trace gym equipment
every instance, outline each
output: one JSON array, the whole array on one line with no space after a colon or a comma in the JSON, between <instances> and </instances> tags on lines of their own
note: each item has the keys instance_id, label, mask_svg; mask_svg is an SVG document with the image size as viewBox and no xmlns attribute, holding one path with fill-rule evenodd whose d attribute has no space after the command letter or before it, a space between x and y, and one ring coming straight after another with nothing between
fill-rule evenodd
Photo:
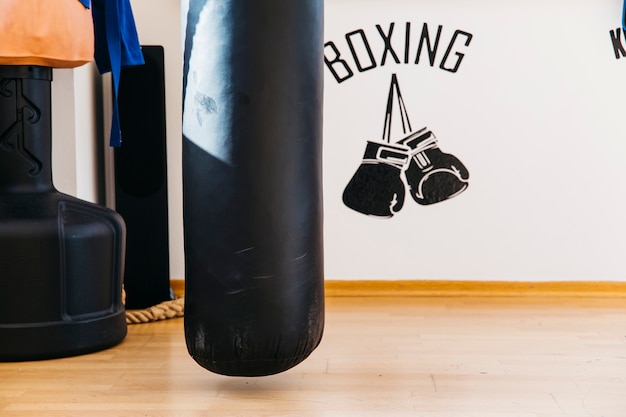
<instances>
[{"instance_id":1,"label":"gym equipment","mask_svg":"<svg viewBox=\"0 0 626 417\"><path fill-rule=\"evenodd\" d=\"M28 66L0 66L0 361L34 360L82 354L110 347L122 341L126 334L125 316L121 298L124 256L125 228L122 218L113 211L58 192L52 183L51 152L51 91L52 69L48 67Z\"/></svg>"},{"instance_id":2,"label":"gym equipment","mask_svg":"<svg viewBox=\"0 0 626 417\"><path fill-rule=\"evenodd\" d=\"M29 65L48 66L58 68L72 68L81 66L93 60L94 54L94 27L92 13L88 0L63 0L52 2L45 0L1 0L0 5L0 39L0 65Z\"/></svg>"},{"instance_id":3,"label":"gym equipment","mask_svg":"<svg viewBox=\"0 0 626 417\"><path fill-rule=\"evenodd\" d=\"M269 0L261 2L244 0L191 0L187 17L184 69L183 154L184 230L186 273L185 310L185 335L189 353L200 365L213 372L234 376L259 376L279 373L296 365L308 357L321 341L324 319L321 156L323 88L323 0Z\"/></svg>"}]
</instances>

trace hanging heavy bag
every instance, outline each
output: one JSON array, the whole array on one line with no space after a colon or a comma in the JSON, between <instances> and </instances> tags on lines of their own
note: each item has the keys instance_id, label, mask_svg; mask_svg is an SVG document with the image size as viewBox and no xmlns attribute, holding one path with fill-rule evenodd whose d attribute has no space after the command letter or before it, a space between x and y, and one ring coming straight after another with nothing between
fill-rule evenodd
<instances>
[{"instance_id":1,"label":"hanging heavy bag","mask_svg":"<svg viewBox=\"0 0 626 417\"><path fill-rule=\"evenodd\" d=\"M319 0L267 0L262 2L245 0L191 0L187 16L184 69L183 153L184 231L186 272L185 313L185 335L189 353L200 365L213 372L236 376L261 376L285 371L307 358L320 342L324 323L321 170L323 63L323 2Z\"/></svg>"},{"instance_id":2,"label":"hanging heavy bag","mask_svg":"<svg viewBox=\"0 0 626 417\"><path fill-rule=\"evenodd\" d=\"M94 59L94 28L88 0L0 0L0 65L35 65L62 68L71 68L80 66Z\"/></svg>"}]
</instances>

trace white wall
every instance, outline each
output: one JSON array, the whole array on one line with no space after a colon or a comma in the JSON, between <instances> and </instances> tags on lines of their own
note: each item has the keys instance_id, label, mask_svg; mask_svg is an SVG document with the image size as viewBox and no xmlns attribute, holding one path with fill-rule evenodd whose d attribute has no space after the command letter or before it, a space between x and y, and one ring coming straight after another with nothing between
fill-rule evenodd
<instances>
[{"instance_id":1,"label":"white wall","mask_svg":"<svg viewBox=\"0 0 626 417\"><path fill-rule=\"evenodd\" d=\"M52 95L53 173L53 180L56 188L60 191L80 198L87 201L96 202L98 197L96 175L97 163L96 159L98 138L102 133L97 121L102 108L97 99L100 95L101 85L95 64L91 63L75 69L53 69Z\"/></svg>"},{"instance_id":2,"label":"white wall","mask_svg":"<svg viewBox=\"0 0 626 417\"><path fill-rule=\"evenodd\" d=\"M325 250L327 279L399 279L549 281L626 281L626 265L621 260L626 252L626 140L622 129L626 58L616 60L608 31L620 26L621 4L586 0L541 2L444 0L429 2L354 0L326 0L326 40L335 42L354 70L344 35L361 28L371 40L373 52L379 63L376 69L356 73L352 79L340 83L326 70L324 159L325 179ZM346 207L341 200L343 190L360 163L366 141L380 139L390 74L397 72L409 115L416 128L426 124L437 136L442 150L458 157L470 171L470 187L456 198L429 206L418 206L408 196L404 208L390 219L374 219ZM171 268L172 278L183 278L181 146L181 78L180 0L131 0L142 44L163 44L166 56L166 79ZM415 32L426 22L433 34L441 24L444 38L457 29L473 34L470 46L460 48L465 55L462 65L455 74L427 65L425 57L420 65L395 64L388 54L386 66L379 65L384 46L375 24L388 31L391 22L396 22L392 45L402 52L404 23L411 22ZM67 141L61 156L55 149L55 158L71 163L55 164L56 183L89 197L89 185L80 183L91 159L89 145L71 140L76 131L89 130L66 114L56 116L55 122L63 125ZM89 78L83 73L56 77L57 86L71 90L77 82L87 86ZM62 107L78 114L87 95L67 93Z\"/></svg>"},{"instance_id":3,"label":"white wall","mask_svg":"<svg viewBox=\"0 0 626 417\"><path fill-rule=\"evenodd\" d=\"M58 191L77 196L77 173L76 134L74 124L76 117L74 74L74 70L58 70L53 70L52 94L52 157L53 181Z\"/></svg>"},{"instance_id":4,"label":"white wall","mask_svg":"<svg viewBox=\"0 0 626 417\"><path fill-rule=\"evenodd\" d=\"M326 42L332 41L341 55L327 47L328 57L338 70L350 67L354 75L338 83L327 69L325 92L325 149L326 269L329 278L356 279L414 279L556 281L626 281L626 145L623 123L626 59L616 59L609 31L620 27L622 3L585 0L526 1L450 0L410 2L403 0L330 0L326 2ZM417 205L407 193L403 208L390 219L369 217L345 206L341 195L361 162L367 139L380 142L391 75L396 72L414 131L426 125L436 134L441 149L458 157L469 170L469 189L451 199L430 206ZM418 65L415 61L423 25L427 23L432 43L440 26L440 43L432 67L424 50ZM388 37L394 22L390 48L386 48L376 24ZM400 122L396 108L393 124L397 139ZM350 50L348 39L352 40L362 71ZM369 58L362 36L367 38L374 63ZM448 45L453 44L448 62L443 62ZM460 67L454 72L442 68L452 69L461 56ZM407 49L406 22L411 23ZM462 33L455 43L451 42L455 33ZM398 55L397 63L389 49Z\"/></svg>"}]
</instances>

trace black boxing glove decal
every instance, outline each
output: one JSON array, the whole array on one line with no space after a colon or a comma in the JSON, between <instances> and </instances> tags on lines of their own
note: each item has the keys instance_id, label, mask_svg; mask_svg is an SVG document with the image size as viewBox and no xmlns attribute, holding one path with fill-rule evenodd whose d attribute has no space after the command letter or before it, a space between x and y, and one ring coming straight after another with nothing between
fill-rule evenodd
<instances>
[{"instance_id":1,"label":"black boxing glove decal","mask_svg":"<svg viewBox=\"0 0 626 417\"><path fill-rule=\"evenodd\" d=\"M416 202L422 205L434 204L454 197L466 190L469 184L469 172L460 160L453 155L442 152L439 148L437 138L429 129L423 128L398 142L398 144L404 145L410 148L410 160L404 170L405 178L411 195Z\"/></svg>"},{"instance_id":2,"label":"black boxing glove decal","mask_svg":"<svg viewBox=\"0 0 626 417\"><path fill-rule=\"evenodd\" d=\"M409 149L403 146L393 145L378 142L368 141L362 162L346 187L343 194L343 201L346 206L363 214L382 217L391 217L402 208L405 197L405 185L401 177L402 169L409 160Z\"/></svg>"},{"instance_id":3,"label":"black boxing glove decal","mask_svg":"<svg viewBox=\"0 0 626 417\"><path fill-rule=\"evenodd\" d=\"M363 214L382 217L391 217L403 207L405 196L407 190L419 205L428 205L444 201L458 195L467 189L469 184L469 171L456 156L442 152L438 145L438 140L432 132L425 127L413 133L406 108L401 94L396 74L393 73L388 98L383 133L381 141L368 141L362 162L344 190L343 201L346 206ZM405 137L395 143L391 143L391 129L394 98L396 98L403 133Z\"/></svg>"}]
</instances>

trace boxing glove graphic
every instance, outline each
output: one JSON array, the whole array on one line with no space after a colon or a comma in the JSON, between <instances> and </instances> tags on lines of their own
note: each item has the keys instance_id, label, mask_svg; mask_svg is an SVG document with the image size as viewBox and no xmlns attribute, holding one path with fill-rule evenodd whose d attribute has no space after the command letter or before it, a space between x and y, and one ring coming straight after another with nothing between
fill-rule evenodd
<instances>
[{"instance_id":1,"label":"boxing glove graphic","mask_svg":"<svg viewBox=\"0 0 626 417\"><path fill-rule=\"evenodd\" d=\"M405 185L401 177L402 170L409 160L409 147L378 142L368 141L362 162L344 190L343 197L344 204L350 208L363 214L382 217L391 217L402 208L405 197Z\"/></svg>"},{"instance_id":2,"label":"boxing glove graphic","mask_svg":"<svg viewBox=\"0 0 626 417\"><path fill-rule=\"evenodd\" d=\"M418 204L425 205L437 203L459 195L468 187L469 172L459 159L450 154L444 153L439 149L435 135L426 127L401 140L397 143L410 149L410 159L404 171L405 178L412 197Z\"/></svg>"}]
</instances>

